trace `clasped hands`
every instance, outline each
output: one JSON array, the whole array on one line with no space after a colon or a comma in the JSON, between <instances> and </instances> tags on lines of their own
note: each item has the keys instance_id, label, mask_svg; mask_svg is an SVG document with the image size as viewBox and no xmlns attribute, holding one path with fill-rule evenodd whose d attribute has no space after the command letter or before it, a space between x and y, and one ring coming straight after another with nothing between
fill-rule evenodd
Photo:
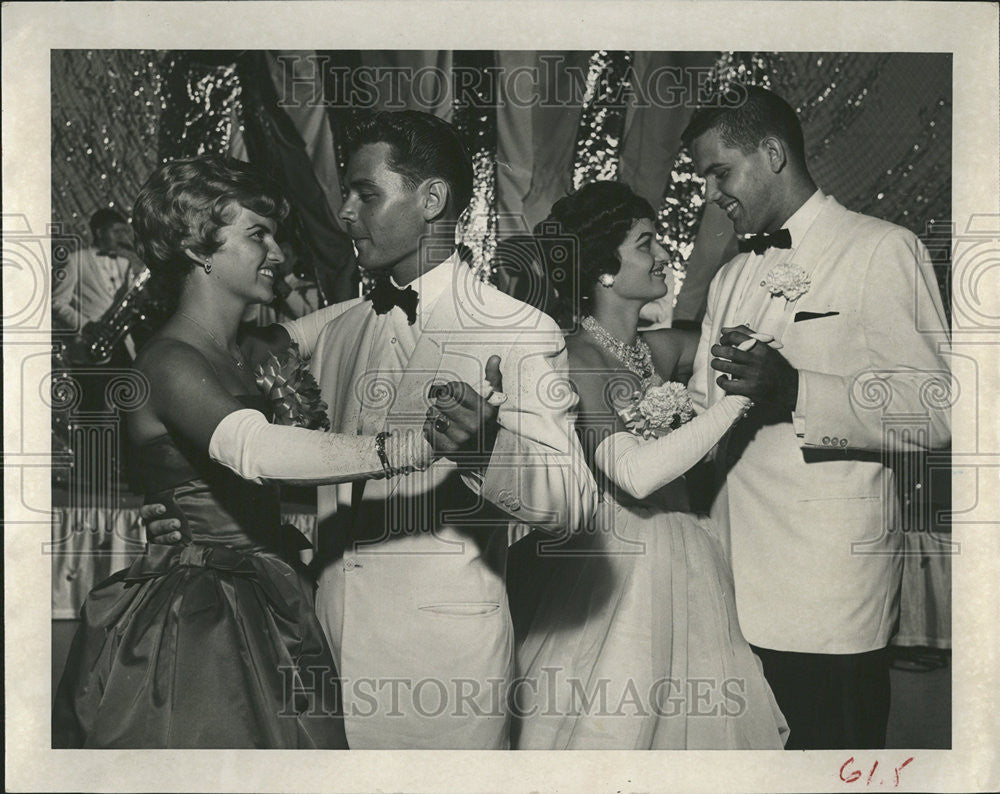
<instances>
[{"instance_id":1,"label":"clasped hands","mask_svg":"<svg viewBox=\"0 0 1000 794\"><path fill-rule=\"evenodd\" d=\"M493 355L487 361L482 389L487 392L483 397L469 384L457 381L432 385L428 391L428 398L434 400L427 413L423 428L424 436L434 449L435 456L448 458L466 468L484 468L489 462L499 429L497 418L499 407L505 400L499 356Z\"/></svg>"},{"instance_id":2,"label":"clasped hands","mask_svg":"<svg viewBox=\"0 0 1000 794\"><path fill-rule=\"evenodd\" d=\"M790 412L794 411L798 395L798 372L778 351L781 345L770 336L758 333L743 325L733 328L723 328L719 343L711 347L712 368L722 373L715 381L728 394L747 396L755 402L763 402Z\"/></svg>"},{"instance_id":3,"label":"clasped hands","mask_svg":"<svg viewBox=\"0 0 1000 794\"><path fill-rule=\"evenodd\" d=\"M499 407L505 400L500 369L500 357L494 355L487 361L482 389L487 392L483 397L467 383L457 381L431 385L428 396L434 403L428 410L423 429L424 436L433 449L434 457L447 457L467 468L484 468L488 465L499 428L497 417ZM140 507L140 518L146 527L149 542L161 544L181 543L180 520L175 516L168 516L166 507L158 502Z\"/></svg>"}]
</instances>

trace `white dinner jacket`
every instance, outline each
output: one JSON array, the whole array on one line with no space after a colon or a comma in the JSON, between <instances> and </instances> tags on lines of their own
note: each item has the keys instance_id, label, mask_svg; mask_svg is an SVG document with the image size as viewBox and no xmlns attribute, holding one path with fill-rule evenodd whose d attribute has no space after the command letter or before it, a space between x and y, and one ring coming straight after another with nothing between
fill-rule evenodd
<instances>
[{"instance_id":1,"label":"white dinner jacket","mask_svg":"<svg viewBox=\"0 0 1000 794\"><path fill-rule=\"evenodd\" d=\"M360 500L356 484L319 487L318 504L320 569L316 611L331 643L345 687L344 705L348 739L353 748L505 748L509 746L506 688L513 671L512 633L504 583L508 523L528 523L555 532L574 531L591 518L596 505L596 487L572 427L576 397L568 383L565 344L553 320L476 279L470 269L455 258L438 267L454 267L454 279L426 316L417 311L422 330L403 372L366 372L368 344L376 315L367 301L350 300L319 334L312 366L327 402L334 432L357 433L359 412L364 408L366 429L377 425L381 413L385 430L423 427L430 383L458 380L479 388L488 356L500 355L506 401L499 409L500 430L490 465L482 478L460 473L453 462L440 458L425 472L366 482Z\"/></svg>"},{"instance_id":2,"label":"white dinner jacket","mask_svg":"<svg viewBox=\"0 0 1000 794\"><path fill-rule=\"evenodd\" d=\"M716 459L729 468L712 513L728 531L739 618L745 637L754 645L777 650L839 654L864 652L887 646L896 626L902 562L894 479L885 449L916 452L945 447L950 443L950 410L926 396L950 388L950 368L944 356L949 332L927 251L912 233L890 223L848 211L832 198L817 194L822 208L800 241L795 239L787 260L810 273L811 287L794 305L780 338L781 352L799 372L799 398L794 414L757 428L734 464L736 427L720 446ZM712 282L690 389L697 405L707 406L722 395L708 349L719 340L721 329L744 321L739 298L760 287L751 254L740 254L723 267ZM890 433L910 427L911 435Z\"/></svg>"}]
</instances>

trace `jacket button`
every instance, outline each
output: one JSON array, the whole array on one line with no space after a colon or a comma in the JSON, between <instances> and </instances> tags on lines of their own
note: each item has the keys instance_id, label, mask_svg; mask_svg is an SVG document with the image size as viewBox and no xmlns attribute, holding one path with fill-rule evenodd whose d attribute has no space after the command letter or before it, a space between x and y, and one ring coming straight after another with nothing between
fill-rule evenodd
<instances>
[{"instance_id":1,"label":"jacket button","mask_svg":"<svg viewBox=\"0 0 1000 794\"><path fill-rule=\"evenodd\" d=\"M353 560L345 560L344 567L345 570L353 570L357 564Z\"/></svg>"},{"instance_id":2,"label":"jacket button","mask_svg":"<svg viewBox=\"0 0 1000 794\"><path fill-rule=\"evenodd\" d=\"M832 445L835 446L839 446L839 439L836 437L832 437L830 440Z\"/></svg>"},{"instance_id":3,"label":"jacket button","mask_svg":"<svg viewBox=\"0 0 1000 794\"><path fill-rule=\"evenodd\" d=\"M842 447L846 447L849 441L845 438L840 440L840 446Z\"/></svg>"},{"instance_id":4,"label":"jacket button","mask_svg":"<svg viewBox=\"0 0 1000 794\"><path fill-rule=\"evenodd\" d=\"M516 498L512 500L510 507L514 511L520 510L521 505L520 500Z\"/></svg>"},{"instance_id":5,"label":"jacket button","mask_svg":"<svg viewBox=\"0 0 1000 794\"><path fill-rule=\"evenodd\" d=\"M830 444L830 437L826 436L827 437L823 437L822 442L825 446Z\"/></svg>"}]
</instances>

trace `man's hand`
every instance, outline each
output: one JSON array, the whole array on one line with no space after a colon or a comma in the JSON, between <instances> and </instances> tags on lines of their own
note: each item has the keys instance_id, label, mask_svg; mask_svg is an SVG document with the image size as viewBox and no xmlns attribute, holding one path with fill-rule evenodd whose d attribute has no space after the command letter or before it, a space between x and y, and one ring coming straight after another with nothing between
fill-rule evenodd
<instances>
[{"instance_id":1,"label":"man's hand","mask_svg":"<svg viewBox=\"0 0 1000 794\"><path fill-rule=\"evenodd\" d=\"M798 395L798 373L781 354L767 344L757 342L747 349L740 349L754 340L753 331L745 326L734 328L724 328L719 344L712 346L711 352L715 357L711 362L712 368L725 374L716 379L718 384L727 394L744 395L756 401L767 402L789 412L794 411Z\"/></svg>"},{"instance_id":2,"label":"man's hand","mask_svg":"<svg viewBox=\"0 0 1000 794\"><path fill-rule=\"evenodd\" d=\"M480 396L468 383L453 381L445 384L436 384L430 387L429 395L435 402L428 410L423 430L425 436L437 455L451 459L464 466L482 468L488 465L499 428L496 418L498 413L497 400ZM503 387L499 356L490 356L485 368L486 379L494 393L502 393Z\"/></svg>"},{"instance_id":3,"label":"man's hand","mask_svg":"<svg viewBox=\"0 0 1000 794\"><path fill-rule=\"evenodd\" d=\"M181 521L173 517L158 518L165 515L167 511L165 504L144 504L140 509L140 517L146 529L148 543L174 545L182 542L182 535L180 531Z\"/></svg>"}]
</instances>

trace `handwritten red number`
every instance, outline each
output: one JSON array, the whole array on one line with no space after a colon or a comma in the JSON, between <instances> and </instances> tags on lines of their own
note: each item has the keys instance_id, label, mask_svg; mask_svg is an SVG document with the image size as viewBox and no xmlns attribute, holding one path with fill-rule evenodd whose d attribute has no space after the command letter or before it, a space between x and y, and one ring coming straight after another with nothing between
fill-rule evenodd
<instances>
[{"instance_id":1,"label":"handwritten red number","mask_svg":"<svg viewBox=\"0 0 1000 794\"><path fill-rule=\"evenodd\" d=\"M854 757L850 757L842 766L840 769L840 779L845 782L852 783L859 779L862 774L860 770L853 770L846 778L844 775L845 768L854 762Z\"/></svg>"},{"instance_id":2,"label":"handwritten red number","mask_svg":"<svg viewBox=\"0 0 1000 794\"><path fill-rule=\"evenodd\" d=\"M904 761L901 765L894 770L895 776L895 786L899 787L900 781L899 772L915 759L911 757Z\"/></svg>"}]
</instances>

